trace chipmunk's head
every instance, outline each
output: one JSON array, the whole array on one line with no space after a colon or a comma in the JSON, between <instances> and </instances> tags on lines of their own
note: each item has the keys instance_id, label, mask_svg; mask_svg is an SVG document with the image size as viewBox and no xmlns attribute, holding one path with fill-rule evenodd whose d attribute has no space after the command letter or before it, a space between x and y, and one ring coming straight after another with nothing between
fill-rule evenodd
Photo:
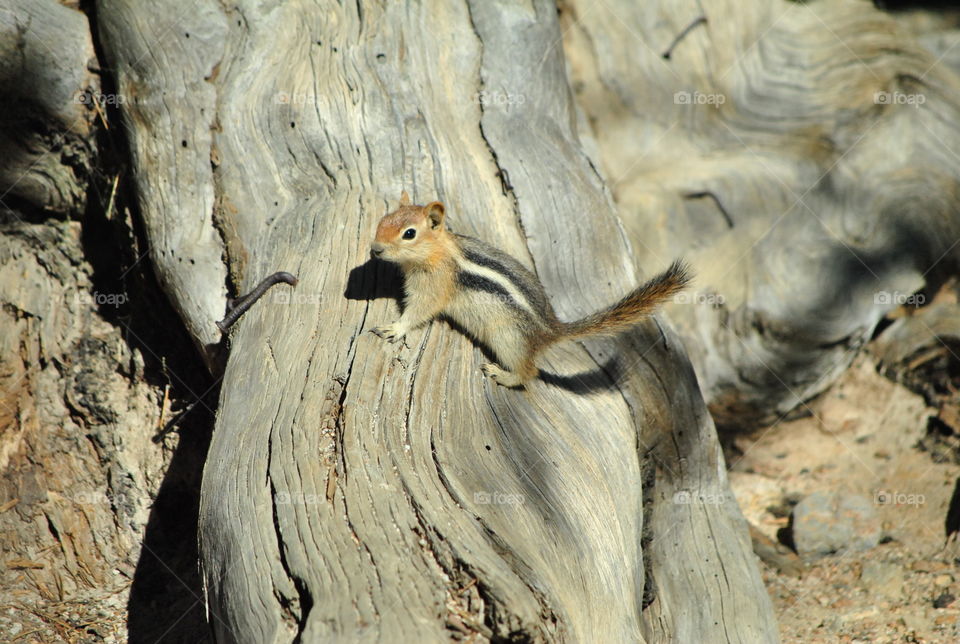
<instances>
[{"instance_id":1,"label":"chipmunk's head","mask_svg":"<svg viewBox=\"0 0 960 644\"><path fill-rule=\"evenodd\" d=\"M398 209L384 216L379 223L374 241L371 246L371 255L377 258L398 264L404 268L430 268L435 266L449 255L447 234L443 224L445 209L441 202L433 202L425 206L411 205L406 192L404 192Z\"/></svg>"}]
</instances>

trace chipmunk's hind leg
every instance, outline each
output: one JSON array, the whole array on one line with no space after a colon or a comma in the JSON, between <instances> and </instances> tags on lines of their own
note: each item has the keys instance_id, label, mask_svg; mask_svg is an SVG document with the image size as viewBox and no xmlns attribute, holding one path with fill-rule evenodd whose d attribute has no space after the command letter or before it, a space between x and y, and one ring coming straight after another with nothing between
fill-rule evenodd
<instances>
[{"instance_id":1,"label":"chipmunk's hind leg","mask_svg":"<svg viewBox=\"0 0 960 644\"><path fill-rule=\"evenodd\" d=\"M515 371L510 371L505 369L494 363L484 363L481 368L483 373L499 384L508 387L518 387L524 385L538 374L538 370L534 365L532 359L526 361Z\"/></svg>"},{"instance_id":2,"label":"chipmunk's hind leg","mask_svg":"<svg viewBox=\"0 0 960 644\"><path fill-rule=\"evenodd\" d=\"M534 353L529 345L529 340L518 333L516 334L502 334L499 340L497 355L498 360L504 367L492 363L482 364L482 371L497 383L509 387L520 387L539 374L534 362Z\"/></svg>"}]
</instances>

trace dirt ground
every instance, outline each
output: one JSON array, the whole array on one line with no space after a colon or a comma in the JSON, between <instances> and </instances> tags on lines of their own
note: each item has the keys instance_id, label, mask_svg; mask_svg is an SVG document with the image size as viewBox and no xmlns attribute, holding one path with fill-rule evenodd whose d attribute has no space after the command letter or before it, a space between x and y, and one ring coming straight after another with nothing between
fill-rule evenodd
<instances>
[{"instance_id":1,"label":"dirt ground","mask_svg":"<svg viewBox=\"0 0 960 644\"><path fill-rule=\"evenodd\" d=\"M806 564L800 577L783 574L762 563L763 576L776 610L783 642L960 642L960 549L947 534L952 500L960 471L955 459L927 449L939 410L928 406L922 397L878 373L872 357L864 354L829 391L806 407L807 417L779 423L735 440L727 453L732 487L749 522L775 541L788 527L790 506L816 490L859 494L871 500L883 524L881 544L864 552L838 553Z\"/></svg>"}]
</instances>

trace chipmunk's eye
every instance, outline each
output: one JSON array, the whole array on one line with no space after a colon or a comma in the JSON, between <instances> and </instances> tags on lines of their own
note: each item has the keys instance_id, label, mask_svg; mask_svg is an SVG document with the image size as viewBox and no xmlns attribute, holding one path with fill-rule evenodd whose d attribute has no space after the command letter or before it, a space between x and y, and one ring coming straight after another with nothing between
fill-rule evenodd
<instances>
[{"instance_id":1,"label":"chipmunk's eye","mask_svg":"<svg viewBox=\"0 0 960 644\"><path fill-rule=\"evenodd\" d=\"M414 239L416 235L416 230L413 228L409 228L404 231L403 235L403 239L408 240Z\"/></svg>"}]
</instances>

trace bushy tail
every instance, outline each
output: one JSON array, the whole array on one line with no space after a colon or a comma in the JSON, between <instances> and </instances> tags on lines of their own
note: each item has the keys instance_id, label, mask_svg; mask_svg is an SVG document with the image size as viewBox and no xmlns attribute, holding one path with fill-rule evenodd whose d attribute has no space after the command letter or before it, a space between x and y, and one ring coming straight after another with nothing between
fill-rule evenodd
<instances>
[{"instance_id":1,"label":"bushy tail","mask_svg":"<svg viewBox=\"0 0 960 644\"><path fill-rule=\"evenodd\" d=\"M671 298L688 284L692 277L686 264L681 260L675 260L667 270L636 289L614 305L574 322L560 324L556 340L564 340L593 335L607 335L619 333L632 327L651 314L662 303Z\"/></svg>"}]
</instances>

